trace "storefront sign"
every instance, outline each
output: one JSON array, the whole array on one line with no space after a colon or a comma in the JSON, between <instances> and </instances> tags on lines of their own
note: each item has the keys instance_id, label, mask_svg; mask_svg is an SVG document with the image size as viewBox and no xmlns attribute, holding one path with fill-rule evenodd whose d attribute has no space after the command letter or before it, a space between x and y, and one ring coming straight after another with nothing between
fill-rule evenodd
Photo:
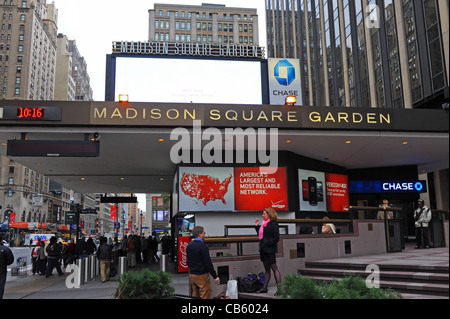
<instances>
[{"instance_id":1,"label":"storefront sign","mask_svg":"<svg viewBox=\"0 0 450 319\"><path fill-rule=\"evenodd\" d=\"M425 180L411 180L409 181L350 181L349 188L350 193L422 193L427 192L427 186Z\"/></svg>"},{"instance_id":2,"label":"storefront sign","mask_svg":"<svg viewBox=\"0 0 450 319\"><path fill-rule=\"evenodd\" d=\"M284 105L287 96L294 96L298 99L296 105L302 105L301 87L300 64L298 59L285 59L269 58L268 63L269 89L270 105Z\"/></svg>"},{"instance_id":3,"label":"storefront sign","mask_svg":"<svg viewBox=\"0 0 450 319\"><path fill-rule=\"evenodd\" d=\"M91 107L90 120L92 125L151 125L176 127L177 126L192 126L193 120L200 120L202 126L217 127L253 127L333 129L343 129L347 130L358 129L366 130L393 129L395 125L394 111L389 109L337 108L302 107L294 106L289 107L276 105L271 106L265 105L248 105L241 107L234 105L177 104L167 103L163 104L153 103L129 103L122 105L115 103L93 103Z\"/></svg>"}]
</instances>

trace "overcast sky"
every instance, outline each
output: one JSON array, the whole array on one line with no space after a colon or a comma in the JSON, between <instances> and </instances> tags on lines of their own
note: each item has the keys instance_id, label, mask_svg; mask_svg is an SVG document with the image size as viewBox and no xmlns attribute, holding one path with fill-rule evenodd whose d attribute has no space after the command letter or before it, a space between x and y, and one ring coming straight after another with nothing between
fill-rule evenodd
<instances>
[{"instance_id":1,"label":"overcast sky","mask_svg":"<svg viewBox=\"0 0 450 319\"><path fill-rule=\"evenodd\" d=\"M161 0L157 1L141 0L131 0L127 1L119 0L54 0L58 13L58 32L67 35L70 40L75 40L80 53L85 59L87 63L87 69L94 95L94 101L104 101L105 77L105 67L106 55L112 53L112 41L148 41L148 10L154 8L153 3L158 3L200 5L204 3L224 4L228 7L237 7L256 8L259 18L259 27L260 45L265 46L266 33L264 0ZM47 0L50 4L52 0Z\"/></svg>"}]
</instances>

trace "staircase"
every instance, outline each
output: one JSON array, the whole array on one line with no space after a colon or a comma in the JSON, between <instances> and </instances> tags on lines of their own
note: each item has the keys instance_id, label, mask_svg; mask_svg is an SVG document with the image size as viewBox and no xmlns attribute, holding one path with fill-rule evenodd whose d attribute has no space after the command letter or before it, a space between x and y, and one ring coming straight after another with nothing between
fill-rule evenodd
<instances>
[{"instance_id":1,"label":"staircase","mask_svg":"<svg viewBox=\"0 0 450 319\"><path fill-rule=\"evenodd\" d=\"M400 292L404 299L449 299L449 266L429 266L392 264L390 265L379 265L380 274L380 288L390 288ZM311 261L305 263L305 268L298 271L302 276L311 278L317 281L322 281L330 282L336 279L342 278L346 275L353 273L365 278L372 274L370 271L366 272L367 263L342 262L324 261Z\"/></svg>"}]
</instances>

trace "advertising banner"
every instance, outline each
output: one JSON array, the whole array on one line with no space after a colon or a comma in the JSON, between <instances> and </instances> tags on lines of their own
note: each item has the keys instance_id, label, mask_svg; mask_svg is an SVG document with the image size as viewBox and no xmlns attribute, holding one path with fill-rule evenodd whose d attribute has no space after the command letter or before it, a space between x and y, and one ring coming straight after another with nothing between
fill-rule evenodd
<instances>
[{"instance_id":1,"label":"advertising banner","mask_svg":"<svg viewBox=\"0 0 450 319\"><path fill-rule=\"evenodd\" d=\"M235 209L238 211L249 211L262 210L269 207L273 208L276 210L288 210L287 186L286 167L279 167L275 173L263 167L239 167L234 170L235 177L234 181L235 187Z\"/></svg>"},{"instance_id":2,"label":"advertising banner","mask_svg":"<svg viewBox=\"0 0 450 319\"><path fill-rule=\"evenodd\" d=\"M296 105L302 105L301 85L300 68L300 64L298 59L285 59L269 58L268 61L269 86L270 96L270 105L284 105L287 96L297 96L297 101Z\"/></svg>"},{"instance_id":3,"label":"advertising banner","mask_svg":"<svg viewBox=\"0 0 450 319\"><path fill-rule=\"evenodd\" d=\"M180 236L182 237L178 237L178 272L180 273L184 273L189 271L189 270L187 263L187 259L186 248L190 241L190 237L188 236Z\"/></svg>"},{"instance_id":4,"label":"advertising banner","mask_svg":"<svg viewBox=\"0 0 450 319\"><path fill-rule=\"evenodd\" d=\"M300 211L314 211L345 212L349 211L348 177L344 175L298 169L299 183Z\"/></svg>"},{"instance_id":5,"label":"advertising banner","mask_svg":"<svg viewBox=\"0 0 450 319\"><path fill-rule=\"evenodd\" d=\"M117 220L117 205L111 205L110 208L110 220L114 221Z\"/></svg>"},{"instance_id":6,"label":"advertising banner","mask_svg":"<svg viewBox=\"0 0 450 319\"><path fill-rule=\"evenodd\" d=\"M349 203L348 180L348 176L344 175L336 174L326 173L326 192L327 206L327 210L331 212L345 212L349 211Z\"/></svg>"},{"instance_id":7,"label":"advertising banner","mask_svg":"<svg viewBox=\"0 0 450 319\"><path fill-rule=\"evenodd\" d=\"M276 210L288 210L287 182L286 167L279 167L276 169L266 167L182 167L179 170L179 210L184 212L213 211L258 211L268 207L274 208Z\"/></svg>"}]
</instances>

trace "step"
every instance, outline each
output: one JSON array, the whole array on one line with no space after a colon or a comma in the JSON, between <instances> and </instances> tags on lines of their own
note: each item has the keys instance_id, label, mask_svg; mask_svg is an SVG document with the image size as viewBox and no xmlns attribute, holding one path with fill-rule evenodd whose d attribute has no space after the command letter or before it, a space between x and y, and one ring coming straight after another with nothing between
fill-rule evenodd
<instances>
[{"instance_id":1,"label":"step","mask_svg":"<svg viewBox=\"0 0 450 319\"><path fill-rule=\"evenodd\" d=\"M449 266L418 265L396 264L380 264L376 266L378 266L380 270L395 271L406 271L421 272L444 273L449 274ZM369 264L363 263L356 263L341 261L343 262L323 261L310 261L305 263L305 267L307 268L311 267L318 268L359 269L365 270Z\"/></svg>"},{"instance_id":2,"label":"step","mask_svg":"<svg viewBox=\"0 0 450 319\"><path fill-rule=\"evenodd\" d=\"M449 273L433 273L423 272L401 271L396 271L380 270L380 279L384 280L399 281L409 281L430 283L449 284ZM345 276L353 273L365 278L370 274L364 270L357 270L334 268L313 268L309 267L298 271L303 275L314 275L335 276L341 278Z\"/></svg>"},{"instance_id":3,"label":"step","mask_svg":"<svg viewBox=\"0 0 450 319\"><path fill-rule=\"evenodd\" d=\"M405 281L406 282L396 281L392 281L380 280L380 288L386 289L389 288L401 292L399 293L419 294L443 296L448 298L449 294L449 288L448 284L417 283ZM303 276L309 278L310 278L318 282L332 282L338 278L333 277L319 276Z\"/></svg>"}]
</instances>

